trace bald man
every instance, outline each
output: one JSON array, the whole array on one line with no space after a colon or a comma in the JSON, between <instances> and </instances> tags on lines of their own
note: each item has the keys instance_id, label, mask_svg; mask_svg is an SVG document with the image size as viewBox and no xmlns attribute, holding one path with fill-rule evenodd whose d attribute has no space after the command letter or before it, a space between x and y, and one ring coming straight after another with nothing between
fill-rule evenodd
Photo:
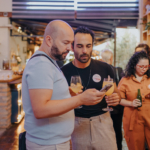
<instances>
[{"instance_id":1,"label":"bald man","mask_svg":"<svg viewBox=\"0 0 150 150\"><path fill-rule=\"evenodd\" d=\"M70 150L70 145L69 141L71 137L70 137L74 129L74 113L73 109L81 105L94 105L98 103L102 100L104 93L99 92L95 89L90 89L76 96L72 97L70 95L68 85L66 80L64 76L55 61L63 60L71 49L72 42L74 41L74 34L72 29L66 22L59 20L55 20L48 24L45 30L43 43L42 44L38 51L36 51L29 61L24 71L22 81L22 90L23 106L25 113L25 119L26 141L26 150Z\"/></svg>"}]
</instances>

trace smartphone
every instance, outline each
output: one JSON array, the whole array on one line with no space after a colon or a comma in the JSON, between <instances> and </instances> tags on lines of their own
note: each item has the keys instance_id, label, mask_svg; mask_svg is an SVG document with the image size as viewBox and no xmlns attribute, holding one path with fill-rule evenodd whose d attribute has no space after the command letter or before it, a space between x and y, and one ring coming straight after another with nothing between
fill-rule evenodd
<instances>
[{"instance_id":1,"label":"smartphone","mask_svg":"<svg viewBox=\"0 0 150 150\"><path fill-rule=\"evenodd\" d=\"M112 84L108 84L104 86L100 91L101 92L107 92L113 85Z\"/></svg>"}]
</instances>

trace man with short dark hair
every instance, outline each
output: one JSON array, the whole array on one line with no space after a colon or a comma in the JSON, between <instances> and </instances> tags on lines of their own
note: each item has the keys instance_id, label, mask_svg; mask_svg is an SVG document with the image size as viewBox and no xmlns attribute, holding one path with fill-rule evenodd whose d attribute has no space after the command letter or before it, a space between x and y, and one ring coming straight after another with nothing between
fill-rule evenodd
<instances>
[{"instance_id":1,"label":"man with short dark hair","mask_svg":"<svg viewBox=\"0 0 150 150\"><path fill-rule=\"evenodd\" d=\"M115 134L112 121L110 117L110 113L102 110L103 108L107 107L107 103L112 106L118 105L120 100L120 96L116 93L111 94L113 95L107 96L100 102L99 103L92 106L87 106L83 105L79 110L79 108L75 109L75 127L74 131L72 135L72 140L73 150L93 150L91 149L98 150L117 150L117 148ZM83 88L83 92L90 88L95 88L98 90L102 89L103 79L109 77L114 78L113 70L111 68L108 64L95 60L91 59L93 45L94 39L94 35L92 31L85 27L81 26L74 31L74 40L73 49L75 57L74 61L73 61L66 65L62 67L62 70L70 86L70 82L71 76L78 75L79 75L82 81ZM117 89L115 87L115 93Z\"/></svg>"}]
</instances>

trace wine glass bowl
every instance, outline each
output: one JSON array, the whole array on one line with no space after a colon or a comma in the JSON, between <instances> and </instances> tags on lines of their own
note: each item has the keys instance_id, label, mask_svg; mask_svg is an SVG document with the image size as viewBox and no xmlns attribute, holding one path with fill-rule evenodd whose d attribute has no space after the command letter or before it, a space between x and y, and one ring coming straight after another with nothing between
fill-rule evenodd
<instances>
[{"instance_id":1,"label":"wine glass bowl","mask_svg":"<svg viewBox=\"0 0 150 150\"><path fill-rule=\"evenodd\" d=\"M82 88L82 83L81 79L79 75L75 75L77 76L71 76L70 87L73 92L77 94L79 93L80 90L81 92ZM82 106L78 106L77 109L83 108L82 107Z\"/></svg>"},{"instance_id":2,"label":"wine glass bowl","mask_svg":"<svg viewBox=\"0 0 150 150\"><path fill-rule=\"evenodd\" d=\"M103 83L103 87L106 85L110 84L113 86L104 94L108 96L112 94L113 94L114 90L114 86L113 79L111 78L107 79L109 78L104 78ZM113 111L113 108L112 108L107 105L107 108L104 108L101 110L106 111Z\"/></svg>"},{"instance_id":3,"label":"wine glass bowl","mask_svg":"<svg viewBox=\"0 0 150 150\"><path fill-rule=\"evenodd\" d=\"M111 84L113 86L104 94L108 96L110 95L114 92L114 88L113 79L111 77L109 81L108 82L108 78L104 78L103 82L103 86L102 87L104 87L106 85Z\"/></svg>"},{"instance_id":4,"label":"wine glass bowl","mask_svg":"<svg viewBox=\"0 0 150 150\"><path fill-rule=\"evenodd\" d=\"M73 92L77 94L78 92L82 90L82 84L80 76L71 76L71 78L70 87Z\"/></svg>"}]
</instances>

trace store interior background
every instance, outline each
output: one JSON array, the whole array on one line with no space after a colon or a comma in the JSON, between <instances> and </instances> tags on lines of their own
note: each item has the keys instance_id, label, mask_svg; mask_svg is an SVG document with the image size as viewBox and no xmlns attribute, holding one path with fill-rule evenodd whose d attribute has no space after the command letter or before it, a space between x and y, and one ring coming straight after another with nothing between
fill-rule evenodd
<instances>
[{"instance_id":1,"label":"store interior background","mask_svg":"<svg viewBox=\"0 0 150 150\"><path fill-rule=\"evenodd\" d=\"M93 8L83 7L84 11L83 12L75 8L77 10L74 10L74 1L76 4L82 1L85 3L85 0L65 0L67 1L59 0L55 0L56 4L56 8L61 6L57 6L60 2L72 2L71 10L34 10L28 10L28 7L32 7L26 2L34 2L35 0L0 0L0 69L3 69L3 60L9 60L10 65L14 57L18 63L17 67L14 67L14 70L20 70L24 68L28 60L32 55L40 46L43 40L43 36L44 30L48 22L54 19L61 19L66 21L75 29L81 25L87 26L95 32L95 40L92 57L94 59L101 59L101 51L104 49L111 49L115 55L114 65L124 68L132 54L134 53L134 49L136 45L142 42L146 43L147 41L143 39L143 29L142 20L144 12L143 11L143 7L145 6L146 0L120 0L120 3L125 2L127 6L120 7L114 8L112 6L107 8L103 8L105 12L99 11L101 7ZM14 132L10 132L9 128L1 128L1 121L0 123L0 136L8 129L8 137L3 137L3 140L8 138L10 133L14 134L17 133L17 137L11 142L12 146L16 141L16 146L17 148L18 134L24 130L23 127L24 121L19 124L14 126L10 126ZM71 61L74 57L71 51L66 58L65 63ZM124 11L119 14L119 9L124 9ZM118 11L111 13L110 9ZM104 0L104 2L107 5L108 0ZM46 0L47 2L51 2L53 0ZM36 0L38 2L43 2L40 0ZM30 15L29 11L33 12ZM118 1L116 0L109 0L112 1ZM66 4L65 9L68 7ZM38 4L36 7L40 7ZM91 1L94 3L95 0ZM116 42L115 39L115 34L116 36ZM0 141L0 146L2 143ZM87 0L87 4L89 1Z\"/></svg>"},{"instance_id":2,"label":"store interior background","mask_svg":"<svg viewBox=\"0 0 150 150\"><path fill-rule=\"evenodd\" d=\"M2 60L6 59L7 61L9 58L10 64L12 59L15 54L15 58L17 58L17 62L19 66L18 70L24 68L27 61L31 56L39 47L43 39L42 34L47 23L46 24L45 20L48 22L48 16L44 21L40 16L36 19L29 17L29 14L22 14L21 13L19 17L19 10L23 7L24 10L22 12L27 10L27 4L21 4L21 2L30 2L27 0L23 1L11 0L0 0L0 12L12 12L12 17L0 17L0 69L3 68L2 64ZM140 20L138 14L137 8L138 4L138 0L132 0L129 2L128 0L127 3L129 5L133 5L135 13L130 13L134 16L129 16L130 12L124 13L125 17L122 19L115 15L113 20L112 16L108 17L106 13L103 20L101 15L101 20L107 22L112 22L107 24L108 28L104 29L104 24L101 28L101 22L95 24L95 22L90 24L90 28L86 21L88 20L82 19L85 15L86 18L89 14L85 11L84 13L80 11L76 13L77 20L73 21L74 17L74 14L72 10L68 10L70 14L67 14L67 10L61 18L60 15L61 11L54 12L55 16L59 17L60 19L69 20L70 25L72 25L73 29L80 25L88 25L88 27L94 31L96 36L94 45L93 50L93 57L91 58L98 59L100 58L100 51L106 48L111 49L114 53L114 47L113 42L115 30L116 30L116 50L115 65L120 66L124 68L126 62L131 55L134 50L133 49L140 41L140 27L141 29ZM128 39L136 39L136 42L134 41L131 48L125 47L125 45L123 49L119 48L119 44L121 40L127 42L132 41ZM122 62L119 61L121 50L124 56L121 60ZM68 62L71 60L68 54L67 60L64 62ZM51 18L52 16L51 14L49 20L57 19L59 18ZM78 2L78 0L75 0L73 4ZM125 56L129 52L131 53L127 56ZM97 30L100 25L99 32ZM110 9L114 8L111 5ZM128 9L127 7L122 9ZM96 18L98 20L98 14ZM124 21L128 19L130 21ZM95 15L93 12L93 16ZM38 19L40 18L40 22ZM41 28L37 27L41 26ZM39 7L39 5L36 6ZM123 51L126 50L126 52ZM140 0L139 3L140 5ZM41 11L43 10L38 10ZM131 21L132 18L132 23Z\"/></svg>"}]
</instances>

